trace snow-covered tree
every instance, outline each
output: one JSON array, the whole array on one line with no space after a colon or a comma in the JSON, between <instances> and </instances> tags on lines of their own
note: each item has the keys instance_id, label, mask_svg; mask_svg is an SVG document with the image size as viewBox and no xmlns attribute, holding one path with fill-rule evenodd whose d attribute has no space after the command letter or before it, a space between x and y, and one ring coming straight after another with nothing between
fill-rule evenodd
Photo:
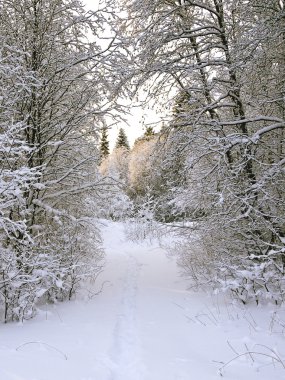
<instances>
[{"instance_id":1,"label":"snow-covered tree","mask_svg":"<svg viewBox=\"0 0 285 380\"><path fill-rule=\"evenodd\" d=\"M157 137L152 133L148 133L142 137L137 139L130 153L129 158L128 172L129 174L129 192L134 200L135 199L147 196L152 190L152 174L153 168L152 164L154 152L155 145L157 141Z\"/></svg>"},{"instance_id":2,"label":"snow-covered tree","mask_svg":"<svg viewBox=\"0 0 285 380\"><path fill-rule=\"evenodd\" d=\"M71 297L83 277L96 275L101 267L100 261L102 256L99 233L94 221L94 213L96 209L96 198L102 189L102 179L96 168L99 156L97 139L104 115L111 110L111 100L118 91L120 76L115 73L116 63L119 67L124 56L119 53L116 41L112 37L102 48L97 39L104 28L105 18L103 11L87 12L79 0L3 0L0 5L0 24L1 54L0 58L1 102L0 114L1 162L0 184L1 190L0 220L1 226L1 294L5 320L31 317L35 311L35 303L38 298L60 299Z\"/></svg>"},{"instance_id":3,"label":"snow-covered tree","mask_svg":"<svg viewBox=\"0 0 285 380\"><path fill-rule=\"evenodd\" d=\"M128 176L129 152L125 147L114 148L112 153L102 160L100 167L100 172L106 184L105 191L101 195L100 208L101 212L100 213L101 217L108 218L115 220L124 220L129 217L132 205L128 194L129 180Z\"/></svg>"},{"instance_id":4,"label":"snow-covered tree","mask_svg":"<svg viewBox=\"0 0 285 380\"><path fill-rule=\"evenodd\" d=\"M121 21L121 31L131 37L135 44L132 60L134 65L132 82L136 91L143 84L150 98L154 96L169 109L176 108L176 115L172 116L171 131L167 138L168 150L178 163L183 163L183 184L172 200L181 211L190 211L199 231L197 242L189 244L193 239L192 228L182 228L185 243L181 252L183 266L199 282L205 280L232 291L245 301L247 297L271 297L277 302L284 298L284 237L285 233L284 206L285 201L284 152L284 3L273 0L266 4L258 0L249 2L214 0L183 1L177 0L140 1L126 0L124 6L131 16ZM167 168L170 156L165 156L162 165Z\"/></svg>"},{"instance_id":5,"label":"snow-covered tree","mask_svg":"<svg viewBox=\"0 0 285 380\"><path fill-rule=\"evenodd\" d=\"M0 290L2 304L4 308L4 320L8 319L13 307L19 306L18 301L19 297L26 297L20 301L25 305L29 303L28 294L23 295L18 289L23 286L30 290L27 282L31 280L29 271L30 267L24 258L29 256L29 251L33 245L33 239L28 224L30 213L26 206L26 195L30 188L36 185L41 177L41 167L28 168L27 161L35 150L28 145L25 138L26 120L22 119L17 106L27 98L38 84L31 71L25 71L25 63L26 55L19 47L11 45L5 33L0 33L0 97L1 101L0 108L0 257ZM20 314L20 310L14 310L13 313Z\"/></svg>"}]
</instances>

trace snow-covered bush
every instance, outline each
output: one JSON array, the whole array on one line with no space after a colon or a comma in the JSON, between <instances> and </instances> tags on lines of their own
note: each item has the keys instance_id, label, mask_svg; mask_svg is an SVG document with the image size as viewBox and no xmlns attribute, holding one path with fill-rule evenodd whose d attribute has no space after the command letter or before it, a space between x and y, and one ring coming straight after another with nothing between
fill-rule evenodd
<instances>
[{"instance_id":1,"label":"snow-covered bush","mask_svg":"<svg viewBox=\"0 0 285 380\"><path fill-rule=\"evenodd\" d=\"M156 219L155 214L156 206L155 201L150 194L146 194L142 197L138 197L134 203L129 217L126 221L125 226L125 234L128 239L132 241L137 241L139 242L145 240L159 239L165 232L163 227Z\"/></svg>"},{"instance_id":2,"label":"snow-covered bush","mask_svg":"<svg viewBox=\"0 0 285 380\"><path fill-rule=\"evenodd\" d=\"M100 172L103 178L104 190L100 197L100 201L98 203L100 217L115 220L123 220L129 217L132 207L132 203L128 195L128 185L129 187L128 174L129 152L125 147L118 147L120 148L115 148L113 152L103 160L100 166Z\"/></svg>"}]
</instances>

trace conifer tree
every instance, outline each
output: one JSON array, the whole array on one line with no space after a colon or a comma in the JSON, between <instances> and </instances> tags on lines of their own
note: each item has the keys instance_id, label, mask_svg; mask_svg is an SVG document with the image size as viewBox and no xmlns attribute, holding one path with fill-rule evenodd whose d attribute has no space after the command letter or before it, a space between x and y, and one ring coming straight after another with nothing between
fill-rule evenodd
<instances>
[{"instance_id":1,"label":"conifer tree","mask_svg":"<svg viewBox=\"0 0 285 380\"><path fill-rule=\"evenodd\" d=\"M148 128L147 126L144 134L144 138L148 141L155 135L155 133L152 126L148 126Z\"/></svg>"},{"instance_id":2,"label":"conifer tree","mask_svg":"<svg viewBox=\"0 0 285 380\"><path fill-rule=\"evenodd\" d=\"M128 151L130 148L129 143L127 137L127 136L123 128L120 128L117 139L116 144L116 148L120 148L123 147L127 149Z\"/></svg>"},{"instance_id":3,"label":"conifer tree","mask_svg":"<svg viewBox=\"0 0 285 380\"><path fill-rule=\"evenodd\" d=\"M100 149L100 156L101 160L105 158L109 155L109 147L108 134L107 127L103 127L102 130L101 138Z\"/></svg>"}]
</instances>

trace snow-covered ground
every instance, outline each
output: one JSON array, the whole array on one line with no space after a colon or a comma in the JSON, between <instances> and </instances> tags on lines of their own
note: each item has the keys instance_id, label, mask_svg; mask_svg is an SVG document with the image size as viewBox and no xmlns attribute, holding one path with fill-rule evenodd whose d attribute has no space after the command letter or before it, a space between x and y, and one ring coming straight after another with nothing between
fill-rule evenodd
<instances>
[{"instance_id":1,"label":"snow-covered ground","mask_svg":"<svg viewBox=\"0 0 285 380\"><path fill-rule=\"evenodd\" d=\"M157 243L138 245L125 240L123 225L107 221L103 231L107 256L106 268L93 288L85 289L86 298L53 306L42 306L39 315L33 320L20 324L0 325L0 380L206 380L219 379L221 375L228 380L280 380L285 378L285 309L276 309L271 305L259 307L235 305L224 297L186 291L188 283L180 277L174 260L169 259ZM219 373L219 369L230 361L226 366ZM104 289L100 293L101 283Z\"/></svg>"}]
</instances>

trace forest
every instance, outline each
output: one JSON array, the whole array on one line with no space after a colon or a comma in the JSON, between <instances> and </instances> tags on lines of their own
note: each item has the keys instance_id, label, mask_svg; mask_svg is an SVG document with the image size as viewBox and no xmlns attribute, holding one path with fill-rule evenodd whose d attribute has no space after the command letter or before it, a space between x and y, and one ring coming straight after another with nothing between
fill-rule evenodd
<instances>
[{"instance_id":1,"label":"forest","mask_svg":"<svg viewBox=\"0 0 285 380\"><path fill-rule=\"evenodd\" d=\"M279 305L285 298L285 11L283 0L107 0L100 2L96 11L87 10L81 0L1 0L0 5L0 297L2 322L21 321L35 316L37 302L71 299L84 280L97 278L104 268L104 254L99 228L100 219L122 220L131 226L130 239L138 240L171 232L178 237L172 249L183 272L195 287L230 293L244 304L253 301L258 304L265 299ZM107 139L114 125L122 125L129 112L124 99L155 110L162 117L158 125L146 125L144 134L130 147L124 129L120 128L115 148L111 153Z\"/></svg>"}]
</instances>

